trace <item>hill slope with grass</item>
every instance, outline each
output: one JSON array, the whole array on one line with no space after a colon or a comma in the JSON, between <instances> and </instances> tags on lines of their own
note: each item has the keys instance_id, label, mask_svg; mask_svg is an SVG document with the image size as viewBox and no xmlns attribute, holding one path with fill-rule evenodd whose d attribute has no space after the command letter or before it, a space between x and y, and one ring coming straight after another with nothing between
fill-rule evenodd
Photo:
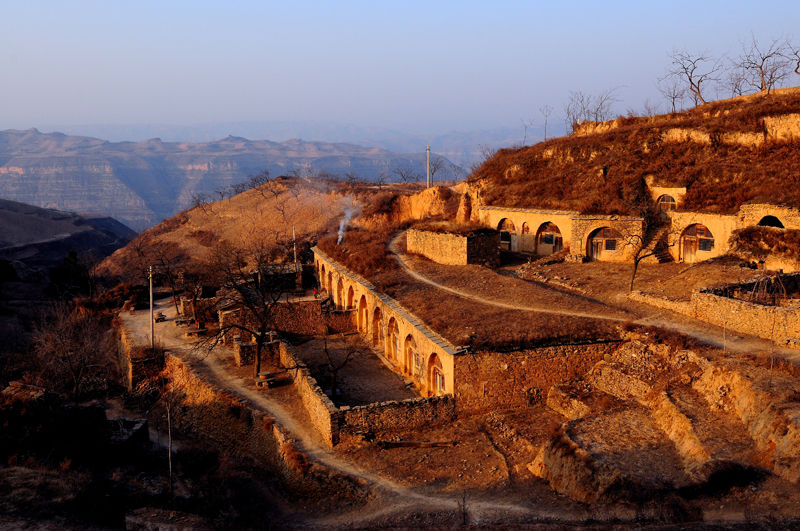
<instances>
[{"instance_id":1,"label":"hill slope with grass","mask_svg":"<svg viewBox=\"0 0 800 531\"><path fill-rule=\"evenodd\" d=\"M684 112L648 117L629 117L607 122L579 124L571 136L557 138L528 147L500 150L475 171L468 181L469 188L478 191L484 204L510 207L575 210L580 212L628 215L639 214L649 200L646 193L645 178L652 175L654 186L686 186L687 192L680 209L731 214L746 202L763 202L800 206L800 88L791 88L710 103Z\"/></svg>"}]
</instances>

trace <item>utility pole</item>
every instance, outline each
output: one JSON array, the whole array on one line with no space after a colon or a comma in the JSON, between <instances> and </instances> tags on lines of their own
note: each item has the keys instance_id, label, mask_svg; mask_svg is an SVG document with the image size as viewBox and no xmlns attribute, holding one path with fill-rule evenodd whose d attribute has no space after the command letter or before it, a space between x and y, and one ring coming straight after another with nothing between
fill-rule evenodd
<instances>
[{"instance_id":1,"label":"utility pole","mask_svg":"<svg viewBox=\"0 0 800 531\"><path fill-rule=\"evenodd\" d=\"M430 181L430 145L427 145L426 152L426 178L427 186L425 187L429 188L431 184Z\"/></svg>"},{"instance_id":2,"label":"utility pole","mask_svg":"<svg viewBox=\"0 0 800 531\"><path fill-rule=\"evenodd\" d=\"M295 266L297 263L296 240L296 238L295 225L292 226L293 238L293 250L294 260Z\"/></svg>"},{"instance_id":3,"label":"utility pole","mask_svg":"<svg viewBox=\"0 0 800 531\"><path fill-rule=\"evenodd\" d=\"M149 286L150 317L151 333L151 352L154 353L155 352L154 329L154 319L153 296L153 267L151 264L148 268Z\"/></svg>"}]
</instances>

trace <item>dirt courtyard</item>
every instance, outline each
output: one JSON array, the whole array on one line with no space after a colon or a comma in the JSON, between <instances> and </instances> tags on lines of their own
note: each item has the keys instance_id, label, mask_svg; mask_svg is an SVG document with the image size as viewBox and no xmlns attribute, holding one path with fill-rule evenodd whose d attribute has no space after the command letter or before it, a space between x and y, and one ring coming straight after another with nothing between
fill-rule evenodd
<instances>
[{"instance_id":1,"label":"dirt courtyard","mask_svg":"<svg viewBox=\"0 0 800 531\"><path fill-rule=\"evenodd\" d=\"M323 389L337 406L356 406L379 402L414 398L418 396L410 383L384 365L376 353L361 340L357 334L341 335L313 338L295 346L296 352L307 365ZM332 370L340 367L336 372L336 394L331 390Z\"/></svg>"}]
</instances>

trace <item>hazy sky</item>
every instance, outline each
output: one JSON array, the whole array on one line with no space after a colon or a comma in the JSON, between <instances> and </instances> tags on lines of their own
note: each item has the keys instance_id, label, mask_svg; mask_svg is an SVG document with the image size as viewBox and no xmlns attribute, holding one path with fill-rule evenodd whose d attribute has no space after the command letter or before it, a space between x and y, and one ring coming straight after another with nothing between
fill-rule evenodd
<instances>
[{"instance_id":1,"label":"hazy sky","mask_svg":"<svg viewBox=\"0 0 800 531\"><path fill-rule=\"evenodd\" d=\"M742 39L787 36L800 43L800 2L607 1L490 2L290 1L72 1L0 0L0 129L33 127L42 124L192 123L262 120L325 120L395 128L415 132L519 125L521 118L540 119L539 106L550 103L559 116L569 90L592 92L619 86L617 112L641 108L645 99L660 100L654 84L668 64L668 54L674 47L737 55Z\"/></svg>"}]
</instances>

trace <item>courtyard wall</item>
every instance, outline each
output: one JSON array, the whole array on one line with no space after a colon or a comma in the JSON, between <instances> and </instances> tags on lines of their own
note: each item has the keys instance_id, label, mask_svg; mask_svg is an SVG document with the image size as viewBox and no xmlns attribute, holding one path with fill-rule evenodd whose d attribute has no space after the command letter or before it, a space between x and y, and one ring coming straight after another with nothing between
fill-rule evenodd
<instances>
[{"instance_id":1,"label":"courtyard wall","mask_svg":"<svg viewBox=\"0 0 800 531\"><path fill-rule=\"evenodd\" d=\"M485 232L477 232L466 234L458 234L425 230L411 229L406 232L407 252L419 254L435 262L446 265L459 265L476 264L492 266L499 265L500 257L499 250L500 238L499 233Z\"/></svg>"}]
</instances>

